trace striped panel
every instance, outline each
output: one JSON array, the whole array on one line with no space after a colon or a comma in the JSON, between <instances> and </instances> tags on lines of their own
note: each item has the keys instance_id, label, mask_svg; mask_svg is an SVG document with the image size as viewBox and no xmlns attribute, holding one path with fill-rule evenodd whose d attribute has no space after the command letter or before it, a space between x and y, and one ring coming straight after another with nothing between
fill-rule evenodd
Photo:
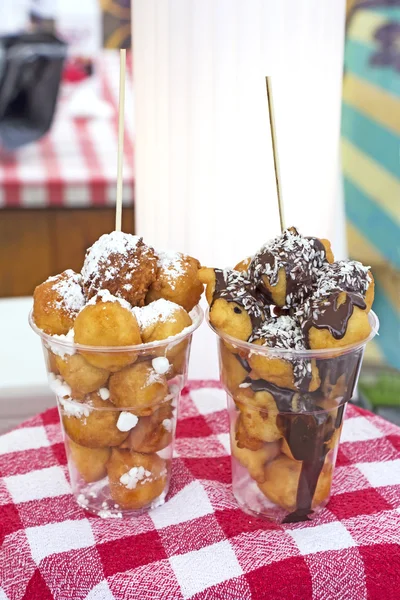
<instances>
[{"instance_id":1,"label":"striped panel","mask_svg":"<svg viewBox=\"0 0 400 600\"><path fill-rule=\"evenodd\" d=\"M389 262L396 268L400 269L400 249L399 244L400 232L399 228L387 214L365 193L356 186L348 177L344 177L344 186L347 216L354 226L361 230L371 243L376 246Z\"/></svg>"},{"instance_id":2,"label":"striped panel","mask_svg":"<svg viewBox=\"0 0 400 600\"><path fill-rule=\"evenodd\" d=\"M385 257L381 254L377 248L371 244L369 240L362 234L362 232L347 219L346 224L348 247L350 257L356 260L361 260L364 264L376 267L377 266L382 266L387 264Z\"/></svg>"},{"instance_id":3,"label":"striped panel","mask_svg":"<svg viewBox=\"0 0 400 600\"><path fill-rule=\"evenodd\" d=\"M381 7L377 7L373 9L375 14L378 16L382 16L391 21L400 21L400 6L396 7L396 6L390 6L385 7L383 6Z\"/></svg>"},{"instance_id":4,"label":"striped panel","mask_svg":"<svg viewBox=\"0 0 400 600\"><path fill-rule=\"evenodd\" d=\"M380 335L375 339L382 353L389 364L394 367L400 369L400 318L398 314L394 309L390 301L388 300L380 286L377 286L375 292L374 310L377 314L380 320Z\"/></svg>"},{"instance_id":5,"label":"striped panel","mask_svg":"<svg viewBox=\"0 0 400 600\"><path fill-rule=\"evenodd\" d=\"M346 72L352 72L360 78L368 80L369 82L394 95L400 96L400 78L394 69L392 69L393 77L388 77L388 68L385 69L370 65L370 61L373 54L371 47L350 39L346 42L345 57L345 64Z\"/></svg>"},{"instance_id":6,"label":"striped panel","mask_svg":"<svg viewBox=\"0 0 400 600\"><path fill-rule=\"evenodd\" d=\"M350 73L345 76L343 87L343 101L357 110L395 133L400 134L400 100L391 94L365 81Z\"/></svg>"},{"instance_id":7,"label":"striped panel","mask_svg":"<svg viewBox=\"0 0 400 600\"><path fill-rule=\"evenodd\" d=\"M399 137L387 129L382 127L347 104L343 102L342 113L342 135L348 139L354 145L359 147L377 162L385 161L385 168L396 177L400 177L399 146Z\"/></svg>"},{"instance_id":8,"label":"striped panel","mask_svg":"<svg viewBox=\"0 0 400 600\"><path fill-rule=\"evenodd\" d=\"M385 296L387 300L391 305L393 310L398 316L400 319L400 273L394 271L389 267L385 268L377 269L374 270L374 278L376 284ZM399 349L399 355L400 353L400 347Z\"/></svg>"},{"instance_id":9,"label":"striped panel","mask_svg":"<svg viewBox=\"0 0 400 600\"><path fill-rule=\"evenodd\" d=\"M376 162L346 139L342 139L341 146L343 165L343 174L356 185L362 192L367 194L372 199L398 224L399 228L398 234L400 238L400 179L394 177L384 169L382 165Z\"/></svg>"}]
</instances>

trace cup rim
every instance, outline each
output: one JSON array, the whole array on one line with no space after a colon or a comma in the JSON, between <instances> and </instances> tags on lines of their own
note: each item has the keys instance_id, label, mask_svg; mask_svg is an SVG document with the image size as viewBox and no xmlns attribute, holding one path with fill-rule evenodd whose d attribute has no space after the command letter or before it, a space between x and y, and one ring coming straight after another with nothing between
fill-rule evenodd
<instances>
[{"instance_id":1,"label":"cup rim","mask_svg":"<svg viewBox=\"0 0 400 600\"><path fill-rule=\"evenodd\" d=\"M35 323L33 317L33 309L29 312L28 321L31 328L44 342L76 351L95 353L110 353L133 352L142 354L149 351L162 347L167 347L175 344L190 337L193 333L202 323L204 316L204 312L198 303L189 313L192 319L192 324L179 333L166 339L134 345L124 346L101 346L85 345L57 338L53 335L45 333Z\"/></svg>"},{"instance_id":2,"label":"cup rim","mask_svg":"<svg viewBox=\"0 0 400 600\"><path fill-rule=\"evenodd\" d=\"M240 340L218 330L211 324L209 316L210 308L208 307L205 312L205 320L209 326L217 336L236 348L252 352L254 354L260 354L276 358L278 357L287 358L306 359L319 358L324 359L335 358L353 352L362 348L378 334L380 322L376 314L373 310L369 310L368 317L371 327L371 332L366 338L355 343L335 348L311 349L301 350L291 349L271 348Z\"/></svg>"}]
</instances>

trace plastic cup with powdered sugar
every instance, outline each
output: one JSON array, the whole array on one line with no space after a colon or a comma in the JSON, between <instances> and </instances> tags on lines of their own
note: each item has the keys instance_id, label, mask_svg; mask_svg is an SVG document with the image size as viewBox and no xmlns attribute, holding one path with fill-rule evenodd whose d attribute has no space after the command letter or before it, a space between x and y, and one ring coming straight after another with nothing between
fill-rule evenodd
<instances>
[{"instance_id":1,"label":"plastic cup with powdered sugar","mask_svg":"<svg viewBox=\"0 0 400 600\"><path fill-rule=\"evenodd\" d=\"M197 307L191 311L192 325L173 338L167 340L127 347L92 347L75 344L72 336L51 336L43 333L29 317L31 326L41 337L50 386L55 393L63 431L72 491L78 503L84 508L103 517L125 517L139 514L164 503L170 484L173 450L180 394L186 380L192 334L202 321L202 310ZM74 393L60 372L66 363L78 379L85 368L85 380L88 386L84 401ZM130 366L110 376L100 368L86 366L114 356L120 361L126 359ZM146 382L146 392L139 391L142 382ZM133 400L132 391L135 386L138 391Z\"/></svg>"}]
</instances>

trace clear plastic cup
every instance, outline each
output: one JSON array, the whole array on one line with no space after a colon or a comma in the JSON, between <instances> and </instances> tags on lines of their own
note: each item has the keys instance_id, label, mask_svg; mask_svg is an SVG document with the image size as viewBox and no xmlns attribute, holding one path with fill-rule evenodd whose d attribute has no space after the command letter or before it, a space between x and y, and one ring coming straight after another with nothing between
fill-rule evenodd
<instances>
[{"instance_id":1,"label":"clear plastic cup","mask_svg":"<svg viewBox=\"0 0 400 600\"><path fill-rule=\"evenodd\" d=\"M129 347L96 347L79 345L61 337L47 335L36 326L31 313L29 320L32 329L41 337L50 386L55 393L63 431L72 491L80 506L102 517L126 517L141 514L164 503L170 485L172 459L180 395L186 381L192 335L202 322L203 312L198 305L191 311L192 325L173 338ZM105 364L113 365L110 371L103 368Z\"/></svg>"},{"instance_id":2,"label":"clear plastic cup","mask_svg":"<svg viewBox=\"0 0 400 600\"><path fill-rule=\"evenodd\" d=\"M368 338L355 345L334 349L296 351L273 349L241 341L216 331L207 319L210 326L218 336L221 381L227 393L232 459L232 487L237 502L245 512L281 523L309 520L328 503L346 404L352 397L357 383L366 343L374 337L380 327L376 315L371 311L369 315L371 332ZM288 365L306 366L314 378L313 392L289 389L281 384Z\"/></svg>"}]
</instances>

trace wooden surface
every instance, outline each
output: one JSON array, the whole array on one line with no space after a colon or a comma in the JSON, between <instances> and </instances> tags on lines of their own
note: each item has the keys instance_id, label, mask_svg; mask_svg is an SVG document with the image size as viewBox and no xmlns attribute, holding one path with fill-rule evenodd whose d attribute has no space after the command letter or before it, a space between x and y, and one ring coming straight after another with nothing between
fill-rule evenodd
<instances>
[{"instance_id":1,"label":"wooden surface","mask_svg":"<svg viewBox=\"0 0 400 600\"><path fill-rule=\"evenodd\" d=\"M81 269L86 249L101 235L114 229L115 212L114 207L108 208L72 209L4 209L0 211L0 297L10 297L31 295L35 287L49 276L56 274L68 268L78 271ZM123 208L123 231L134 233L134 208Z\"/></svg>"}]
</instances>

